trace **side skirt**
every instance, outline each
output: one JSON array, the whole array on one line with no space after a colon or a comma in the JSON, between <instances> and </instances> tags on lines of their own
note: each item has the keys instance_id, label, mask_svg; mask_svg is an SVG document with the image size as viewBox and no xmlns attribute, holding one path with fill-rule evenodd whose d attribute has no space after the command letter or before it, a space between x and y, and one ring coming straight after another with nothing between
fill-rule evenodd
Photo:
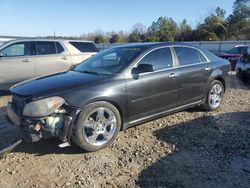
<instances>
[{"instance_id":1,"label":"side skirt","mask_svg":"<svg viewBox=\"0 0 250 188\"><path fill-rule=\"evenodd\" d=\"M199 105L203 104L205 101L203 100L201 100L199 101L185 105L168 110L158 113L147 116L130 122L126 123L125 122L123 126L123 130L124 130L128 128L132 127L136 125L148 122L152 120L158 119L158 118L166 116L183 110Z\"/></svg>"}]
</instances>

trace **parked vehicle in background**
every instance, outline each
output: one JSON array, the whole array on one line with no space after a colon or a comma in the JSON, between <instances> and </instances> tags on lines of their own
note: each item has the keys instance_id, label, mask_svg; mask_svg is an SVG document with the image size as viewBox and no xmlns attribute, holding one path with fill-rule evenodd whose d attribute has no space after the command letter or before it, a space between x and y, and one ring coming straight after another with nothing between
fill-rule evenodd
<instances>
[{"instance_id":1,"label":"parked vehicle in background","mask_svg":"<svg viewBox=\"0 0 250 188\"><path fill-rule=\"evenodd\" d=\"M120 130L172 113L201 104L206 110L215 110L220 107L228 83L229 62L220 58L209 52L195 47L180 43L144 43L126 45L105 50L87 60L69 71L35 79L21 83L11 88L12 100L8 105L8 116L12 123L18 126L27 134L28 140L35 141L51 136L58 137L66 146L72 139L82 148L88 151L95 151L108 146L112 143Z\"/></svg>"},{"instance_id":2,"label":"parked vehicle in background","mask_svg":"<svg viewBox=\"0 0 250 188\"><path fill-rule=\"evenodd\" d=\"M248 83L250 80L250 46L247 50L247 53L243 54L244 55L240 57L236 65L236 74L238 78L243 79L241 80L245 83Z\"/></svg>"},{"instance_id":3,"label":"parked vehicle in background","mask_svg":"<svg viewBox=\"0 0 250 188\"><path fill-rule=\"evenodd\" d=\"M40 39L22 39L18 40L14 40L3 44L0 48L0 90L6 90L12 85L19 82L30 78L62 71L68 70L71 66L71 65L78 64L97 53L98 50L94 43L89 41L60 40Z\"/></svg>"},{"instance_id":4,"label":"parked vehicle in background","mask_svg":"<svg viewBox=\"0 0 250 188\"><path fill-rule=\"evenodd\" d=\"M237 62L239 58L240 57L245 53L248 47L247 45L238 45L236 46L225 53L219 56L221 57L221 58L229 60L229 61L231 65L231 70L234 71L235 71L235 67Z\"/></svg>"}]
</instances>

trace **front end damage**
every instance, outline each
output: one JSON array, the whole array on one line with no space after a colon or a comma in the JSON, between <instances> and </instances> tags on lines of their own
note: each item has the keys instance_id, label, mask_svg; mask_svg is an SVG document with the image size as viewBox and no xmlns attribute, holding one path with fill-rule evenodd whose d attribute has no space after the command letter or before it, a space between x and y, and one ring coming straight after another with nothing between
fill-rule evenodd
<instances>
[{"instance_id":1,"label":"front end damage","mask_svg":"<svg viewBox=\"0 0 250 188\"><path fill-rule=\"evenodd\" d=\"M63 142L62 147L70 145L74 123L80 110L80 109L73 107L65 102L65 101L57 108L50 112L44 116L39 115L39 117L37 117L39 113L34 113L35 115L26 116L28 115L26 107L31 103L28 98L18 96L14 94L12 97L12 101L8 103L7 109L7 113L9 121L13 124L19 127L22 133L22 139L26 142L36 142L42 139L46 139L55 137L60 139ZM32 110L34 111L41 108L38 106L31 110L30 114L33 114Z\"/></svg>"}]
</instances>

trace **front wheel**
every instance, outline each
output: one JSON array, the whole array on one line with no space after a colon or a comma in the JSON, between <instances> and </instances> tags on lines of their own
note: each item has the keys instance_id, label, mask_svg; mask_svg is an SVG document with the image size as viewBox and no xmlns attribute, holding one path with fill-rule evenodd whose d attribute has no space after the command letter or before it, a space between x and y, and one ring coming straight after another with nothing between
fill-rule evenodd
<instances>
[{"instance_id":1,"label":"front wheel","mask_svg":"<svg viewBox=\"0 0 250 188\"><path fill-rule=\"evenodd\" d=\"M76 144L82 148L87 151L96 151L100 149L104 148L108 146L113 142L121 128L121 121L120 114L116 107L109 103L105 102L95 102L85 106L80 115L76 124L75 131L75 139Z\"/></svg>"},{"instance_id":2,"label":"front wheel","mask_svg":"<svg viewBox=\"0 0 250 188\"><path fill-rule=\"evenodd\" d=\"M220 107L223 100L225 90L223 85L219 80L215 80L211 83L210 88L207 94L206 101L203 105L204 108L208 111L212 111L218 109Z\"/></svg>"}]
</instances>

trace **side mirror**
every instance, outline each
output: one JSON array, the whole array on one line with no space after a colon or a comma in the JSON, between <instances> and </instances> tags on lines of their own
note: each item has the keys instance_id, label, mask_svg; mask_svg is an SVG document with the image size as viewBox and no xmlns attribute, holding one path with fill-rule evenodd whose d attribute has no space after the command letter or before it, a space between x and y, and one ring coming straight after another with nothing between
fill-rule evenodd
<instances>
[{"instance_id":1,"label":"side mirror","mask_svg":"<svg viewBox=\"0 0 250 188\"><path fill-rule=\"evenodd\" d=\"M131 70L131 74L134 75L132 76L138 78L141 73L153 72L153 66L150 64L139 64L139 65Z\"/></svg>"},{"instance_id":2,"label":"side mirror","mask_svg":"<svg viewBox=\"0 0 250 188\"><path fill-rule=\"evenodd\" d=\"M1 58L5 57L4 54L0 53L0 58Z\"/></svg>"}]
</instances>

